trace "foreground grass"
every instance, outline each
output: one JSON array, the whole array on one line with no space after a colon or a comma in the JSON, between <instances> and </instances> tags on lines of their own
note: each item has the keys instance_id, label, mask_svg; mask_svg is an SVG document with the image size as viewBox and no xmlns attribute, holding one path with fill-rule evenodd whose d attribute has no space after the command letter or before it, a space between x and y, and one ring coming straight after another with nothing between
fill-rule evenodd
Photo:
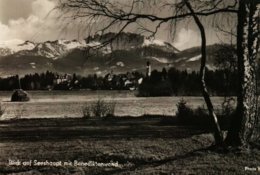
<instances>
[{"instance_id":1,"label":"foreground grass","mask_svg":"<svg viewBox=\"0 0 260 175\"><path fill-rule=\"evenodd\" d=\"M205 131L197 129L193 127L180 126L170 120L160 117L154 117L148 118L137 118L111 119L104 120L100 119L87 120L79 119L49 119L2 121L0 123L0 174L75 174L172 174L257 174L257 172L245 171L245 167L256 167L260 166L260 154L258 150L242 153L218 153L207 149L213 144L213 137ZM74 160L87 162L92 161L103 163L114 162L118 162L119 167L101 167L71 166L54 167L48 166L8 166L8 159L26 161L31 160L46 161L74 161Z\"/></svg>"}]
</instances>

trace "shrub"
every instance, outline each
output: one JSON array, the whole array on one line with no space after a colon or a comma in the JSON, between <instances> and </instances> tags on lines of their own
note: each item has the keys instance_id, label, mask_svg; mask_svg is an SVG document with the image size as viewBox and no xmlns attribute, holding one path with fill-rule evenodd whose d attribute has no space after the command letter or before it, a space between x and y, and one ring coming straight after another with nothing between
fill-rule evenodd
<instances>
[{"instance_id":1,"label":"shrub","mask_svg":"<svg viewBox=\"0 0 260 175\"><path fill-rule=\"evenodd\" d=\"M208 115L206 111L207 111L204 107L204 106L196 108L198 109L193 109L187 105L187 102L183 99L181 99L177 104L177 110L176 115L178 119L179 122L183 124L194 125L207 126L209 123L209 119Z\"/></svg>"},{"instance_id":2,"label":"shrub","mask_svg":"<svg viewBox=\"0 0 260 175\"><path fill-rule=\"evenodd\" d=\"M211 124L210 122L210 118L204 106L201 107L201 106L195 109L191 109L187 104L187 102L183 99L182 99L178 102L177 106L177 110L176 114L178 122L179 122L182 124L189 125L198 126L202 128L209 128Z\"/></svg>"},{"instance_id":3,"label":"shrub","mask_svg":"<svg viewBox=\"0 0 260 175\"><path fill-rule=\"evenodd\" d=\"M180 122L182 124L189 125L198 126L205 129L209 129L212 127L214 127L214 123L213 119L209 116L208 111L205 107L206 106L199 106L198 108L194 109L192 109L188 106L186 101L182 99L178 102L177 106L177 110L176 115L178 122ZM222 104L222 108L220 112L217 117L220 125L223 130L224 128L224 130L229 128L231 118L234 114L234 110L232 106L233 105L227 105L223 106Z\"/></svg>"},{"instance_id":4,"label":"shrub","mask_svg":"<svg viewBox=\"0 0 260 175\"><path fill-rule=\"evenodd\" d=\"M225 98L225 99L221 106L222 107L220 111L220 114L218 116L219 122L222 127L222 129L223 129L227 130L230 126L231 120L234 115L236 115L234 105L235 107L235 99L231 97L232 98Z\"/></svg>"},{"instance_id":5,"label":"shrub","mask_svg":"<svg viewBox=\"0 0 260 175\"><path fill-rule=\"evenodd\" d=\"M192 123L192 120L194 116L194 110L192 109L188 106L186 101L182 98L177 104L176 107L177 105L177 110L176 115L178 119L179 122L183 124L187 124Z\"/></svg>"},{"instance_id":6,"label":"shrub","mask_svg":"<svg viewBox=\"0 0 260 175\"><path fill-rule=\"evenodd\" d=\"M222 104L222 108L221 115L227 116L232 115L235 111L234 107L235 101L235 99L233 98L225 98L224 102Z\"/></svg>"},{"instance_id":7,"label":"shrub","mask_svg":"<svg viewBox=\"0 0 260 175\"><path fill-rule=\"evenodd\" d=\"M24 106L20 105L16 106L19 107L15 109L17 110L14 110L14 119L19 119L23 117L25 112L25 110Z\"/></svg>"},{"instance_id":8,"label":"shrub","mask_svg":"<svg viewBox=\"0 0 260 175\"><path fill-rule=\"evenodd\" d=\"M85 105L87 106L84 106L82 110L83 116L83 118L89 118L91 115L91 107L89 105Z\"/></svg>"},{"instance_id":9,"label":"shrub","mask_svg":"<svg viewBox=\"0 0 260 175\"><path fill-rule=\"evenodd\" d=\"M114 116L115 108L116 105L115 102L106 102L103 100L101 99L99 99L92 104L88 104L85 106L83 108L82 113L83 111L83 116L84 118L97 117L105 117Z\"/></svg>"}]
</instances>

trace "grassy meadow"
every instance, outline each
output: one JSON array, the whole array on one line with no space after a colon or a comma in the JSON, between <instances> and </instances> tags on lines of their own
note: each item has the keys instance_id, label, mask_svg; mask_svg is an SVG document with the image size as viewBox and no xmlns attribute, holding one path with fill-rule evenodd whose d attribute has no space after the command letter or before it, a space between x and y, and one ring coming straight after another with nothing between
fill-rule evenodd
<instances>
[{"instance_id":1,"label":"grassy meadow","mask_svg":"<svg viewBox=\"0 0 260 175\"><path fill-rule=\"evenodd\" d=\"M150 116L135 118L128 117L120 118L109 118L103 119L99 118L89 119L65 118L66 119L25 119L0 121L0 174L21 175L62 174L66 175L101 174L103 175L108 174L257 174L257 171L248 170L248 168L256 167L260 166L260 155L259 151L254 149L249 152L237 153L225 153L210 149L210 147L213 143L213 136L206 130L199 129L193 126L183 126L179 124L174 117L160 116ZM41 166L36 163L29 165L14 165L10 164L10 160L24 162L32 161L45 162L43 161L56 162L62 162L63 166ZM81 162L94 162L106 164L113 162L117 166L99 166L102 164L96 164L96 166L86 166L86 164L74 164L74 161ZM72 163L64 165L64 162Z\"/></svg>"}]
</instances>

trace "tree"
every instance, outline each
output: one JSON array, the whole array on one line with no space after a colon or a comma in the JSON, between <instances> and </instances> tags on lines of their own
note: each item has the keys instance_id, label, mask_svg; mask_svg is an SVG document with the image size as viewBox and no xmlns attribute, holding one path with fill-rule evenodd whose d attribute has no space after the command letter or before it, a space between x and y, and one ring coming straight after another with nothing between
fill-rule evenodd
<instances>
[{"instance_id":1,"label":"tree","mask_svg":"<svg viewBox=\"0 0 260 175\"><path fill-rule=\"evenodd\" d=\"M224 115L230 115L233 111L233 110L230 105L235 102L235 100L232 96L237 94L237 56L236 49L232 43L232 33L231 36L231 43L229 44L225 44L225 43L217 45L219 46L218 50L214 53L213 58L214 56L214 63L218 69L220 69L224 76L223 79L223 84L222 88L224 93L224 100L222 103L222 108L225 112L226 111ZM224 110L227 109L229 110Z\"/></svg>"},{"instance_id":2,"label":"tree","mask_svg":"<svg viewBox=\"0 0 260 175\"><path fill-rule=\"evenodd\" d=\"M214 64L220 69L226 71L232 72L232 73L236 71L237 69L237 58L236 47L232 46L234 45L223 43L225 44L221 44L217 45L219 47L217 51L218 52L215 52L213 56L214 56Z\"/></svg>"},{"instance_id":3,"label":"tree","mask_svg":"<svg viewBox=\"0 0 260 175\"><path fill-rule=\"evenodd\" d=\"M259 47L259 38L260 8L260 4L259 0L240 0L239 3L238 24L237 27L237 46L238 64L239 90L237 100L237 106L236 115L233 117L226 141L229 145L245 146L256 137L255 135L257 134L256 129L259 120L258 107L257 84L256 78L257 70L257 55Z\"/></svg>"},{"instance_id":4,"label":"tree","mask_svg":"<svg viewBox=\"0 0 260 175\"><path fill-rule=\"evenodd\" d=\"M190 11L192 16L200 31L201 37L201 58L200 77L202 93L208 109L210 117L214 120L214 125L215 141L217 144L221 144L223 141L223 135L221 131L220 127L216 114L215 114L213 105L209 95L205 81L206 62L206 36L204 27L201 22L197 15L195 13L189 1L185 1L185 3L187 7Z\"/></svg>"},{"instance_id":5,"label":"tree","mask_svg":"<svg viewBox=\"0 0 260 175\"><path fill-rule=\"evenodd\" d=\"M118 34L102 43L100 46L101 47L113 41L123 31L131 24L136 24L144 31L151 33L150 37L154 37L161 25L167 23L172 27L170 29L174 34L176 23L180 20L186 19L192 17L200 30L202 42L201 45L201 67L200 72L202 92L210 114L215 122L215 141L222 144L223 139L209 94L208 94L204 78L205 74L206 54L206 41L205 30L199 18L218 14L229 13L238 14L237 46L238 60L238 68L240 80L240 93L238 96L237 117L234 117L230 131L227 139L227 143L232 140L238 140L233 142L240 143L246 143L252 133L257 116L256 106L255 85L255 59L258 48L258 39L259 29L255 25L260 23L257 15L259 12L258 0L239 0L239 7L237 10L237 0L231 1L218 0L206 1L196 0L192 1L186 0L177 0L173 2L165 0L160 1L138 0L134 0L123 4L124 1L108 0L65 0L60 2L59 9L66 11L74 12L71 18L84 18L88 24L94 24L97 20L99 25L90 25L98 28L95 31L103 33L112 30L116 25L119 29ZM156 15L153 10L159 10L157 9L173 12L168 16L164 16ZM155 24L154 30L143 27L142 21L148 21ZM151 12L147 14L144 8L147 7Z\"/></svg>"}]
</instances>

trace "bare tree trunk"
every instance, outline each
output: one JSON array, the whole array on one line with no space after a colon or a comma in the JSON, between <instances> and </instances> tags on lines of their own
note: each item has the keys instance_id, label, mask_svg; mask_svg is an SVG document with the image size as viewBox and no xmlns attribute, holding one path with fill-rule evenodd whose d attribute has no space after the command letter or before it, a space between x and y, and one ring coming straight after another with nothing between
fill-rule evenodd
<instances>
[{"instance_id":1,"label":"bare tree trunk","mask_svg":"<svg viewBox=\"0 0 260 175\"><path fill-rule=\"evenodd\" d=\"M237 32L237 45L238 63L239 85L239 90L237 98L237 107L236 114L233 118L231 124L226 140L227 145L240 146L246 146L251 140L258 121L258 109L257 105L258 101L257 92L257 83L256 79L257 69L256 71L257 63L257 54L259 43L259 4L257 8L257 0L240 0L239 5L238 21Z\"/></svg>"},{"instance_id":2,"label":"bare tree trunk","mask_svg":"<svg viewBox=\"0 0 260 175\"><path fill-rule=\"evenodd\" d=\"M210 98L205 81L206 62L206 37L204 27L200 21L200 20L194 12L189 2L186 0L185 3L186 5L190 11L200 31L202 43L201 41L201 58L200 77L202 93L208 109L210 117L212 117L212 118L214 122L214 136L216 144L222 144L223 142L223 135L221 131L219 123L216 115L214 111L213 105Z\"/></svg>"}]
</instances>

